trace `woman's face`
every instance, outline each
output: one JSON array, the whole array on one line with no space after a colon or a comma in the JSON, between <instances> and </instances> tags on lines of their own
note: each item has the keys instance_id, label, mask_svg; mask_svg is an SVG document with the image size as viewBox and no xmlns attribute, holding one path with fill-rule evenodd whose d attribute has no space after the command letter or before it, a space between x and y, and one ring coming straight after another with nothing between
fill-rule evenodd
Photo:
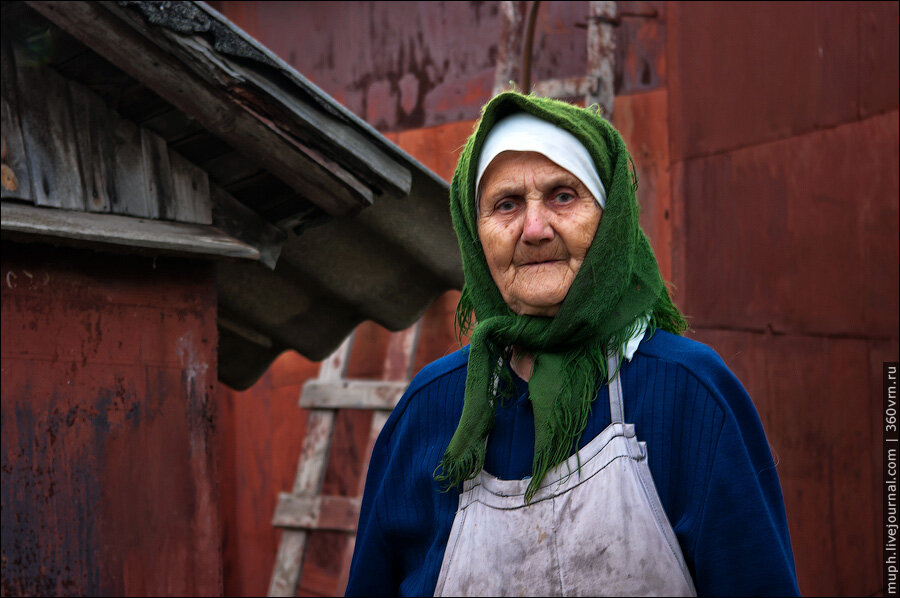
<instances>
[{"instance_id":1,"label":"woman's face","mask_svg":"<svg viewBox=\"0 0 900 598\"><path fill-rule=\"evenodd\" d=\"M498 155L486 169L481 179L480 210L478 220L478 232L492 277L503 298L516 314L555 316L577 273L592 242L602 215L602 209L579 179L541 154L533 152L507 152Z\"/></svg>"}]
</instances>

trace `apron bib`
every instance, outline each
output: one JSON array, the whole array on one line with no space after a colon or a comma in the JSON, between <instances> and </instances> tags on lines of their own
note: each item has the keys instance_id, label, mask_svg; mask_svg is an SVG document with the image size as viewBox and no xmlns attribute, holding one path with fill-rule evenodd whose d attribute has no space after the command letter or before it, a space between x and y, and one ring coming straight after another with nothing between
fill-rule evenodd
<instances>
[{"instance_id":1,"label":"apron bib","mask_svg":"<svg viewBox=\"0 0 900 598\"><path fill-rule=\"evenodd\" d=\"M648 465L645 444L637 440L633 424L624 424L621 382L617 372L618 355L609 358L611 424L576 454L549 472L528 506L523 503L529 480L501 480L483 471L464 484L435 590L435 596L695 596L696 592L677 540L659 501Z\"/></svg>"}]
</instances>

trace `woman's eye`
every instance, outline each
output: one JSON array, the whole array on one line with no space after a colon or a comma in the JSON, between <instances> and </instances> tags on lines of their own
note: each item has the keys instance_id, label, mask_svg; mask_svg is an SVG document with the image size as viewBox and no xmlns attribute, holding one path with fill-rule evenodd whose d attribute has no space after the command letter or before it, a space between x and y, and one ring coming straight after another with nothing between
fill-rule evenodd
<instances>
[{"instance_id":1,"label":"woman's eye","mask_svg":"<svg viewBox=\"0 0 900 598\"><path fill-rule=\"evenodd\" d=\"M500 202L496 205L495 210L499 212L509 212L515 209L516 205L515 201L509 200L505 200Z\"/></svg>"},{"instance_id":2,"label":"woman's eye","mask_svg":"<svg viewBox=\"0 0 900 598\"><path fill-rule=\"evenodd\" d=\"M561 192L556 195L555 198L558 203L568 203L574 200L575 198L574 194L566 192Z\"/></svg>"}]
</instances>

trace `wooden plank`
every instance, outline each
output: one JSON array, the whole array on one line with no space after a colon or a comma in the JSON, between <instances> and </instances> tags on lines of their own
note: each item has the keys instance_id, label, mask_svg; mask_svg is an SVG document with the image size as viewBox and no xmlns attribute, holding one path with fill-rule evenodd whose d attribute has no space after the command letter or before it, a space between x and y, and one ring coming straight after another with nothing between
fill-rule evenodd
<instances>
[{"instance_id":1,"label":"wooden plank","mask_svg":"<svg viewBox=\"0 0 900 598\"><path fill-rule=\"evenodd\" d=\"M288 597L292 598L296 596L299 577L306 545L308 532L285 529L282 533L269 586L266 596Z\"/></svg>"},{"instance_id":2,"label":"wooden plank","mask_svg":"<svg viewBox=\"0 0 900 598\"><path fill-rule=\"evenodd\" d=\"M324 169L297 147L296 140L279 125L267 119L263 113L249 111L231 91L235 81L229 78L218 79L223 73L211 68L207 61L199 62L188 57L183 50L160 35L163 29L148 26L140 16L111 3L77 2L28 2L30 6L196 120L208 130L247 154L260 157L271 172L332 215L350 214L372 203L373 195L370 190L361 195L345 183L338 174Z\"/></svg>"},{"instance_id":3,"label":"wooden plank","mask_svg":"<svg viewBox=\"0 0 900 598\"><path fill-rule=\"evenodd\" d=\"M301 466L298 471L293 488L294 495L315 495L321 487L327 467L334 427L334 421L335 413L331 410L316 410L309 414L303 446L300 457Z\"/></svg>"},{"instance_id":4,"label":"wooden plank","mask_svg":"<svg viewBox=\"0 0 900 598\"><path fill-rule=\"evenodd\" d=\"M272 524L277 527L310 530L314 529L340 531L354 533L358 520L361 499L339 496L315 496L311 497L297 496L287 493L280 493Z\"/></svg>"},{"instance_id":5,"label":"wooden plank","mask_svg":"<svg viewBox=\"0 0 900 598\"><path fill-rule=\"evenodd\" d=\"M168 220L174 220L176 210L175 205L177 199L174 194L168 149L165 140L148 130L139 127L140 133L144 178L147 189L148 206L150 213L150 217Z\"/></svg>"},{"instance_id":6,"label":"wooden plank","mask_svg":"<svg viewBox=\"0 0 900 598\"><path fill-rule=\"evenodd\" d=\"M14 56L11 46L4 40L2 47L2 65L0 67L0 136L2 140L2 184L0 188L0 197L5 198L9 197L33 202L34 198L28 166L25 144L22 135L18 104L16 74Z\"/></svg>"},{"instance_id":7,"label":"wooden plank","mask_svg":"<svg viewBox=\"0 0 900 598\"><path fill-rule=\"evenodd\" d=\"M100 97L82 85L74 81L68 81L68 88L71 99L74 119L77 124L76 133L79 154L83 167L82 172L86 196L85 210L92 212L107 212L111 210L115 193L115 147L113 137L113 126L118 117L105 104Z\"/></svg>"},{"instance_id":8,"label":"wooden plank","mask_svg":"<svg viewBox=\"0 0 900 598\"><path fill-rule=\"evenodd\" d=\"M597 88L592 87L585 96L585 105L589 106L597 102L601 108L603 117L612 122L613 117L614 83L614 69L616 38L616 28L614 24L617 16L616 2L592 0L590 4L590 15L588 21L587 44L587 77Z\"/></svg>"},{"instance_id":9,"label":"wooden plank","mask_svg":"<svg viewBox=\"0 0 900 598\"><path fill-rule=\"evenodd\" d=\"M510 89L510 84L521 83L521 60L525 20L529 3L512 0L502 0L499 4L499 12L501 17L499 39L493 91L494 94Z\"/></svg>"},{"instance_id":10,"label":"wooden plank","mask_svg":"<svg viewBox=\"0 0 900 598\"><path fill-rule=\"evenodd\" d=\"M171 51L185 50L183 57L187 64L196 67L207 67L208 71L195 67L196 76L210 79L209 71L220 70L223 74L210 80L220 84L222 77L234 76L234 81L225 87L235 105L242 107L250 114L255 115L272 130L278 133L325 175L330 175L332 185L339 185L366 205L373 202L373 191L354 174L335 161L314 148L306 141L314 135L296 128L291 130L284 118L273 113L277 108L268 93L257 99L244 83L245 78L261 81L264 86L289 104L298 104L297 98L280 92L273 86L266 83L264 79L255 76L252 71L238 67L237 71L230 68L232 64L225 56L215 51L204 38L173 34L161 27L158 32L172 43ZM337 145L336 140L321 135L319 140L332 149ZM127 11L122 11L122 16L132 22L140 18ZM407 194L411 185L411 173L407 172L406 190Z\"/></svg>"},{"instance_id":11,"label":"wooden plank","mask_svg":"<svg viewBox=\"0 0 900 598\"><path fill-rule=\"evenodd\" d=\"M211 224L213 220L212 213L213 209L210 188L209 178L206 172L189 161L173 150L168 150L173 185L174 203L175 208L173 219L180 222L191 222L201 224Z\"/></svg>"},{"instance_id":12,"label":"wooden plank","mask_svg":"<svg viewBox=\"0 0 900 598\"><path fill-rule=\"evenodd\" d=\"M210 194L213 205L212 215L214 224L228 234L258 249L260 253L260 262L270 268L274 269L287 235L280 229L272 225L253 210L248 207L217 186L213 184Z\"/></svg>"},{"instance_id":13,"label":"wooden plank","mask_svg":"<svg viewBox=\"0 0 900 598\"><path fill-rule=\"evenodd\" d=\"M551 79L534 82L532 86L532 92L542 97L555 98L560 99L567 98L582 97L592 92L592 86L598 86L597 82L585 76L576 76L572 77L559 79Z\"/></svg>"},{"instance_id":14,"label":"wooden plank","mask_svg":"<svg viewBox=\"0 0 900 598\"><path fill-rule=\"evenodd\" d=\"M42 208L4 202L2 206L2 229L4 238L42 238L73 241L82 244L139 248L150 252L198 257L231 258L259 260L259 252L254 248L233 238L210 226L147 220L110 214L93 214L84 212Z\"/></svg>"},{"instance_id":15,"label":"wooden plank","mask_svg":"<svg viewBox=\"0 0 900 598\"><path fill-rule=\"evenodd\" d=\"M66 81L47 66L20 63L17 56L16 63L16 76L22 133L25 145L35 205L81 210L85 209L85 197L74 124Z\"/></svg>"},{"instance_id":16,"label":"wooden plank","mask_svg":"<svg viewBox=\"0 0 900 598\"><path fill-rule=\"evenodd\" d=\"M404 330L391 334L382 371L382 379L401 381L407 385L414 375L414 358L419 345L421 334L422 322L420 318L416 323Z\"/></svg>"},{"instance_id":17,"label":"wooden plank","mask_svg":"<svg viewBox=\"0 0 900 598\"><path fill-rule=\"evenodd\" d=\"M111 204L111 212L146 218L155 218L159 214L149 195L144 170L143 150L140 129L133 123L124 119L119 119L113 124L114 164L115 169L114 178L115 191Z\"/></svg>"},{"instance_id":18,"label":"wooden plank","mask_svg":"<svg viewBox=\"0 0 900 598\"><path fill-rule=\"evenodd\" d=\"M408 386L408 382L357 380L345 380L333 382L314 380L310 380L305 384L299 405L304 408L357 409L390 410L394 408Z\"/></svg>"},{"instance_id":19,"label":"wooden plank","mask_svg":"<svg viewBox=\"0 0 900 598\"><path fill-rule=\"evenodd\" d=\"M229 67L242 75L247 80L252 82L267 95L279 100L291 115L301 122L304 126L291 129L301 134L305 142L317 145L326 145L339 155L343 161L351 163L355 170L360 171L365 179L372 180L386 191L403 197L409 194L412 184L412 172L399 162L389 157L362 134L343 123L288 94L280 86L274 85L253 71L222 57ZM202 44L206 40L196 40Z\"/></svg>"}]
</instances>

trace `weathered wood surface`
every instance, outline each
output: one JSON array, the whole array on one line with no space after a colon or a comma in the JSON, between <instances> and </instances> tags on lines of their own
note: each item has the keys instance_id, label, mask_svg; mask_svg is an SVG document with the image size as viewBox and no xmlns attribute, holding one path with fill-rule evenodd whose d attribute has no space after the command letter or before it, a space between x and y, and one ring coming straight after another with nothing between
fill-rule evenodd
<instances>
[{"instance_id":1,"label":"weathered wood surface","mask_svg":"<svg viewBox=\"0 0 900 598\"><path fill-rule=\"evenodd\" d=\"M112 131L113 137L115 170L114 181L115 195L112 199L112 212L141 217L151 217L151 200L148 196L148 188L144 171L143 150L140 129L132 122L122 119L113 121Z\"/></svg>"},{"instance_id":2,"label":"weathered wood surface","mask_svg":"<svg viewBox=\"0 0 900 598\"><path fill-rule=\"evenodd\" d=\"M213 206L209 178L206 172L189 161L176 152L169 149L168 156L171 167L172 189L174 200L172 219L181 222L194 222L204 224L212 223ZM182 198L192 198L192 201L186 201ZM247 239L241 239L248 243Z\"/></svg>"},{"instance_id":3,"label":"weathered wood surface","mask_svg":"<svg viewBox=\"0 0 900 598\"><path fill-rule=\"evenodd\" d=\"M15 67L12 49L4 40L2 47L2 53L0 69L0 120L0 138L2 138L2 185L0 185L0 198L14 197L33 202L35 198L33 194L19 115Z\"/></svg>"},{"instance_id":4,"label":"weathered wood surface","mask_svg":"<svg viewBox=\"0 0 900 598\"><path fill-rule=\"evenodd\" d=\"M175 211L174 204L176 200L173 191L173 183L167 146L163 138L141 127L141 154L143 162L143 171L147 188L148 208L153 218L168 220L174 219Z\"/></svg>"},{"instance_id":5,"label":"weathered wood surface","mask_svg":"<svg viewBox=\"0 0 900 598\"><path fill-rule=\"evenodd\" d=\"M112 127L116 122L110 118L109 110L100 98L83 86L70 81L68 87L71 99L74 118L77 124L76 135L78 146L78 154L84 162L81 172L83 179L86 196L85 209L92 212L110 212L113 208L113 202L116 197L116 184L115 147Z\"/></svg>"},{"instance_id":6,"label":"weathered wood surface","mask_svg":"<svg viewBox=\"0 0 900 598\"><path fill-rule=\"evenodd\" d=\"M2 235L19 238L27 236L99 246L117 245L131 247L158 253L193 256L259 260L259 251L255 248L229 236L210 226L149 220L110 214L97 214L48 208L41 208L4 202L2 206Z\"/></svg>"},{"instance_id":7,"label":"weathered wood surface","mask_svg":"<svg viewBox=\"0 0 900 598\"><path fill-rule=\"evenodd\" d=\"M398 381L345 380L329 382L317 380L310 380L305 385L300 401L300 406L304 408L336 408L382 410L390 410L394 408L408 386L408 381Z\"/></svg>"},{"instance_id":8,"label":"weathered wood surface","mask_svg":"<svg viewBox=\"0 0 900 598\"><path fill-rule=\"evenodd\" d=\"M289 113L304 125L304 129L295 132L307 146L325 144L355 171L361 172L360 176L389 192L401 196L408 195L412 184L412 174L409 169L387 156L359 132L345 124L315 109L311 105L298 101L278 86L273 85L254 72L234 64L228 65L239 70L242 77L255 85L263 92L282 102Z\"/></svg>"},{"instance_id":9,"label":"weathered wood surface","mask_svg":"<svg viewBox=\"0 0 900 598\"><path fill-rule=\"evenodd\" d=\"M297 474L293 487L293 494L301 496L318 494L321 489L327 465L333 432L334 410L316 410L311 413L307 422L307 429ZM346 371L352 346L352 335L342 343L332 356L323 362L319 374L319 379L326 382L340 381Z\"/></svg>"},{"instance_id":10,"label":"weathered wood surface","mask_svg":"<svg viewBox=\"0 0 900 598\"><path fill-rule=\"evenodd\" d=\"M66 81L45 66L28 63L17 56L14 48L13 58L16 62L16 89L20 101L18 108L26 154L28 160L35 205L80 210L85 209L83 180L73 117Z\"/></svg>"},{"instance_id":11,"label":"weathered wood surface","mask_svg":"<svg viewBox=\"0 0 900 598\"><path fill-rule=\"evenodd\" d=\"M3 119L4 162L16 178L16 189L4 188L3 197L31 201L34 205L92 212L108 212L138 217L204 224L212 224L212 208L207 174L171 150L160 136L123 118L106 106L100 97L80 83L69 81L48 67L17 60L14 48L3 46Z\"/></svg>"},{"instance_id":12,"label":"weathered wood surface","mask_svg":"<svg viewBox=\"0 0 900 598\"><path fill-rule=\"evenodd\" d=\"M368 164L367 172L351 172L301 139L305 125L299 116L271 99L279 93L276 85L257 78L256 83L267 88L256 92L246 81L255 77L251 71L223 57L198 38L175 34L165 29L148 25L138 12L109 3L81 3L29 2L36 10L202 124L205 128L248 155L265 157L266 167L297 191L332 215L350 214L372 203L375 192L361 179L376 180L383 188L409 191L412 175L399 170L396 161L359 135L352 140L363 154L353 153L358 166ZM325 139L350 140L349 128L338 119L320 111L319 126L330 125L319 133ZM331 142L328 150L339 148L341 144ZM297 99L282 97L282 101L296 103Z\"/></svg>"},{"instance_id":13,"label":"weathered wood surface","mask_svg":"<svg viewBox=\"0 0 900 598\"><path fill-rule=\"evenodd\" d=\"M359 516L361 498L334 496L299 496L288 493L280 493L278 503L273 520L273 525L288 529L311 530L315 529L341 531L351 533L355 532Z\"/></svg>"},{"instance_id":14,"label":"weathered wood surface","mask_svg":"<svg viewBox=\"0 0 900 598\"><path fill-rule=\"evenodd\" d=\"M615 21L617 14L617 3L613 1L604 1L592 0L590 4L590 15L588 21L587 50L587 74L592 83L590 91L585 95L585 105L599 104L603 110L602 115L611 122L613 117L615 45L616 41Z\"/></svg>"},{"instance_id":15,"label":"weathered wood surface","mask_svg":"<svg viewBox=\"0 0 900 598\"><path fill-rule=\"evenodd\" d=\"M577 76L568 78L556 79L550 79L537 81L532 84L532 92L542 97L556 98L560 99L564 98L583 97L591 93L592 88L596 86L596 82L592 78L583 76Z\"/></svg>"},{"instance_id":16,"label":"weathered wood surface","mask_svg":"<svg viewBox=\"0 0 900 598\"><path fill-rule=\"evenodd\" d=\"M510 88L510 83L521 82L521 58L524 26L528 3L514 0L501 0L500 5L501 22L500 41L498 48L498 55L495 70L495 77L493 91L494 95Z\"/></svg>"}]
</instances>

